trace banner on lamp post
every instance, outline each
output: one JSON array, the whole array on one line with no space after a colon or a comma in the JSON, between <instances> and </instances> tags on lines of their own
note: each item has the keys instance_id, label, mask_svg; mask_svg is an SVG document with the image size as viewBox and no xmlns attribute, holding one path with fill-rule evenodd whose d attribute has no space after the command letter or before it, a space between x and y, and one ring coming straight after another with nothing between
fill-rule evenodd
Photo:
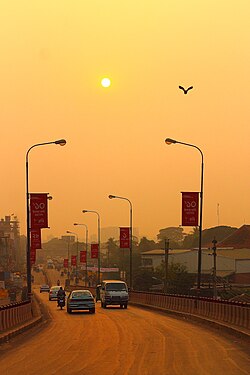
<instances>
[{"instance_id":1,"label":"banner on lamp post","mask_svg":"<svg viewBox=\"0 0 250 375\"><path fill-rule=\"evenodd\" d=\"M68 268L68 259L67 258L65 259L64 260L63 264L64 268Z\"/></svg>"},{"instance_id":2,"label":"banner on lamp post","mask_svg":"<svg viewBox=\"0 0 250 375\"><path fill-rule=\"evenodd\" d=\"M199 206L199 193L197 192L182 192L182 226L198 226Z\"/></svg>"},{"instance_id":3,"label":"banner on lamp post","mask_svg":"<svg viewBox=\"0 0 250 375\"><path fill-rule=\"evenodd\" d=\"M30 221L31 225L31 229L44 228L48 228L48 219L47 200L48 194L46 193L30 193L30 216L31 220Z\"/></svg>"},{"instance_id":4,"label":"banner on lamp post","mask_svg":"<svg viewBox=\"0 0 250 375\"><path fill-rule=\"evenodd\" d=\"M41 249L41 229L39 228L35 229L31 229L30 234L31 245L31 249Z\"/></svg>"},{"instance_id":5,"label":"banner on lamp post","mask_svg":"<svg viewBox=\"0 0 250 375\"><path fill-rule=\"evenodd\" d=\"M120 227L120 248L130 248L130 228L128 227Z\"/></svg>"},{"instance_id":6,"label":"banner on lamp post","mask_svg":"<svg viewBox=\"0 0 250 375\"><path fill-rule=\"evenodd\" d=\"M98 252L99 248L99 244L91 244L91 259L98 259L98 255L99 251Z\"/></svg>"},{"instance_id":7,"label":"banner on lamp post","mask_svg":"<svg viewBox=\"0 0 250 375\"><path fill-rule=\"evenodd\" d=\"M77 259L76 255L72 255L71 258L71 266L76 266L77 261L76 257Z\"/></svg>"},{"instance_id":8,"label":"banner on lamp post","mask_svg":"<svg viewBox=\"0 0 250 375\"><path fill-rule=\"evenodd\" d=\"M86 251L80 251L80 262L82 263L86 263Z\"/></svg>"},{"instance_id":9,"label":"banner on lamp post","mask_svg":"<svg viewBox=\"0 0 250 375\"><path fill-rule=\"evenodd\" d=\"M36 249L32 249L31 247L30 252L30 263L31 265L35 264L36 260Z\"/></svg>"}]
</instances>

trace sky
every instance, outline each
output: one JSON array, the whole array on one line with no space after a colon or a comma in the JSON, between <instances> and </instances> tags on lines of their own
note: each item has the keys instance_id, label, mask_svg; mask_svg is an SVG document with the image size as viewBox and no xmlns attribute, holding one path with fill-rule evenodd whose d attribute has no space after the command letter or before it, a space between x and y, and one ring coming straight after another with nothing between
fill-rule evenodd
<instances>
[{"instance_id":1,"label":"sky","mask_svg":"<svg viewBox=\"0 0 250 375\"><path fill-rule=\"evenodd\" d=\"M250 0L129 0L125 1L109 0L35 0L0 0L0 121L1 125L0 144L1 166L0 203L0 218L13 213L18 217L22 235L26 230L25 157L28 148L35 144L65 138L68 143L63 147L52 145L36 147L29 154L29 192L49 192L53 199L49 203L49 229L43 229L43 238L64 235L67 230L77 231L80 237L83 228L73 226L74 221L87 224L91 234L97 233L97 215L89 213L82 214L83 209L95 210L100 213L102 227L129 225L129 204L125 201L108 199L109 194L127 197L133 204L133 225L138 228L140 234L154 239L161 228L181 225L181 191L200 191L201 167L201 155L196 149L178 144L167 146L164 141L167 137L198 146L204 154L204 192L203 229L219 225L239 226L250 223L250 146L249 77L250 55ZM100 83L103 77L110 77L110 88L103 88ZM185 96L178 85L194 87Z\"/></svg>"}]
</instances>

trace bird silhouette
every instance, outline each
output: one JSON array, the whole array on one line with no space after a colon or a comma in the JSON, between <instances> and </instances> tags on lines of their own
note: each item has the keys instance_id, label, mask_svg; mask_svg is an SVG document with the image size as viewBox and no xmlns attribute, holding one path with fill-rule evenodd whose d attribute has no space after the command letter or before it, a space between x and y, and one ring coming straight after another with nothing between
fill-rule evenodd
<instances>
[{"instance_id":1,"label":"bird silhouette","mask_svg":"<svg viewBox=\"0 0 250 375\"><path fill-rule=\"evenodd\" d=\"M181 86L178 87L182 90L183 90L184 94L187 94L189 90L193 89L193 86L188 87L188 89L186 89Z\"/></svg>"}]
</instances>

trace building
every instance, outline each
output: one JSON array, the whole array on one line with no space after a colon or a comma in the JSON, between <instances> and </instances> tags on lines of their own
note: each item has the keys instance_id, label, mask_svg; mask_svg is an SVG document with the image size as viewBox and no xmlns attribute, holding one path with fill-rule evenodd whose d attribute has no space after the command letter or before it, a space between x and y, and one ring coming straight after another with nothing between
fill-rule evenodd
<instances>
[{"instance_id":1,"label":"building","mask_svg":"<svg viewBox=\"0 0 250 375\"><path fill-rule=\"evenodd\" d=\"M23 254L20 253L20 241L19 224L16 215L12 221L10 216L5 216L5 219L2 218L0 221L0 271L14 271L17 267L17 266L23 262Z\"/></svg>"},{"instance_id":2,"label":"building","mask_svg":"<svg viewBox=\"0 0 250 375\"><path fill-rule=\"evenodd\" d=\"M235 271L230 280L233 283L242 284L246 284L250 285L250 225L243 225L232 234L218 244L219 249L218 250L218 254L222 255L229 258L233 258L235 261ZM228 247L232 247L229 250Z\"/></svg>"},{"instance_id":3,"label":"building","mask_svg":"<svg viewBox=\"0 0 250 375\"><path fill-rule=\"evenodd\" d=\"M250 225L243 225L226 239L217 244L216 257L217 269L216 276L227 277L231 283L240 284L245 284L250 285ZM191 250L169 250L169 264L174 263L179 263L185 265L188 272L193 274L197 273L198 257L198 249L193 249ZM162 263L160 262L165 262L165 252L161 249L147 251L142 253L142 267L154 269ZM212 255L212 249L204 248L202 250L202 275L213 274L214 258Z\"/></svg>"},{"instance_id":4,"label":"building","mask_svg":"<svg viewBox=\"0 0 250 375\"><path fill-rule=\"evenodd\" d=\"M198 257L198 250L169 250L169 254L168 259L169 264L173 263L177 263L182 264L187 268L188 273L195 274L197 273ZM165 251L161 249L147 251L142 253L142 264L143 268L155 269L163 262L165 262ZM227 276L233 274L235 271L235 261L234 259L218 255L217 258L217 276ZM207 253L203 252L202 257L202 274L213 274L214 260L211 252Z\"/></svg>"}]
</instances>

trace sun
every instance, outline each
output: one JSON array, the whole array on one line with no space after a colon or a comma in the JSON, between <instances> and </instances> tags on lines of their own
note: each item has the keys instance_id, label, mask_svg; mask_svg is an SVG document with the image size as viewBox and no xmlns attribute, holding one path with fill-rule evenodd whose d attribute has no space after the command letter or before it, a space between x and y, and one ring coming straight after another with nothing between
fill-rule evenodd
<instances>
[{"instance_id":1,"label":"sun","mask_svg":"<svg viewBox=\"0 0 250 375\"><path fill-rule=\"evenodd\" d=\"M106 88L110 86L111 82L109 78L106 77L101 80L101 85Z\"/></svg>"}]
</instances>

